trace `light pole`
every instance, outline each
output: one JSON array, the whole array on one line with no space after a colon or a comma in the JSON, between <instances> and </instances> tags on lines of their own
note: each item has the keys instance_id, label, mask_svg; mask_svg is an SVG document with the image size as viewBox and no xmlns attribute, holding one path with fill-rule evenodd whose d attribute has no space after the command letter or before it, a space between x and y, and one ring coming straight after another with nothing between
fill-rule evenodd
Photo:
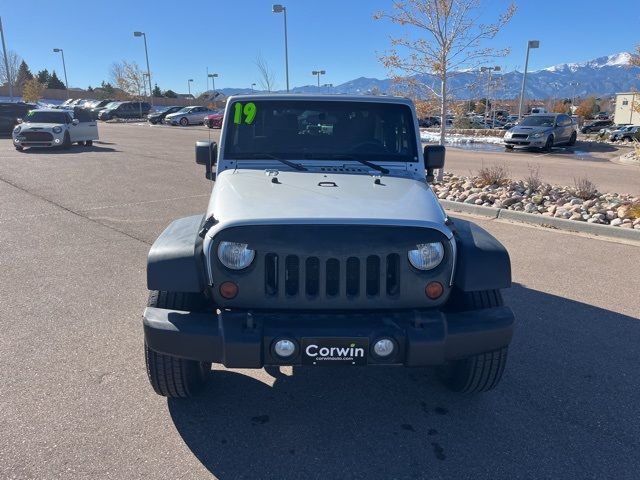
<instances>
[{"instance_id":1,"label":"light pole","mask_svg":"<svg viewBox=\"0 0 640 480\"><path fill-rule=\"evenodd\" d=\"M255 88L256 84L257 83L252 83L251 86L251 92L254 93Z\"/></svg>"},{"instance_id":2,"label":"light pole","mask_svg":"<svg viewBox=\"0 0 640 480\"><path fill-rule=\"evenodd\" d=\"M333 84L331 83L327 83L322 86L326 88L327 88L327 93L331 92L330 91L329 89L333 87Z\"/></svg>"},{"instance_id":3,"label":"light pole","mask_svg":"<svg viewBox=\"0 0 640 480\"><path fill-rule=\"evenodd\" d=\"M152 90L151 84L151 80L150 69L149 65L148 52L146 36L145 32L135 31L134 34L135 37L143 37L144 41L147 70L147 75L149 84L150 100L151 105L153 105L153 98L151 94Z\"/></svg>"},{"instance_id":4,"label":"light pole","mask_svg":"<svg viewBox=\"0 0 640 480\"><path fill-rule=\"evenodd\" d=\"M487 87L487 96L485 104L485 124L488 120L489 116L489 108L490 96L491 92L490 92L492 72L501 70L501 66L496 66L492 67L481 67L481 72L489 71Z\"/></svg>"},{"instance_id":5,"label":"light pole","mask_svg":"<svg viewBox=\"0 0 640 480\"><path fill-rule=\"evenodd\" d=\"M575 108L576 86L577 87L581 84L578 82L569 82L569 85L573 87L572 92L572 98L571 102L572 108L572 114L573 112L573 108Z\"/></svg>"},{"instance_id":6,"label":"light pole","mask_svg":"<svg viewBox=\"0 0 640 480\"><path fill-rule=\"evenodd\" d=\"M4 31L2 25L1 16L0 18L0 35L2 42L3 51L5 67L7 74L7 81L9 89L9 93L10 101L13 102L13 88L11 74L9 71L8 59L5 41L4 36Z\"/></svg>"},{"instance_id":7,"label":"light pole","mask_svg":"<svg viewBox=\"0 0 640 480\"><path fill-rule=\"evenodd\" d=\"M317 85L319 89L320 87L320 76L326 74L326 71L324 70L314 70L313 72L312 70L312 75L316 75L317 77Z\"/></svg>"},{"instance_id":8,"label":"light pole","mask_svg":"<svg viewBox=\"0 0 640 480\"><path fill-rule=\"evenodd\" d=\"M213 94L215 97L215 77L216 79L219 75L216 73L210 73L209 72L208 77L212 79L212 86Z\"/></svg>"},{"instance_id":9,"label":"light pole","mask_svg":"<svg viewBox=\"0 0 640 480\"><path fill-rule=\"evenodd\" d=\"M272 7L272 13L284 13L284 29L285 51L285 56L286 88L288 94L289 92L289 79L288 56L288 50L287 27L287 20L286 7L280 4L274 4Z\"/></svg>"},{"instance_id":10,"label":"light pole","mask_svg":"<svg viewBox=\"0 0 640 480\"><path fill-rule=\"evenodd\" d=\"M193 79L188 79L188 93L190 98L191 96L191 91L190 86L193 81Z\"/></svg>"},{"instance_id":11,"label":"light pole","mask_svg":"<svg viewBox=\"0 0 640 480\"><path fill-rule=\"evenodd\" d=\"M63 49L55 48L53 50L54 53L61 53L63 66L63 70L65 79L65 85L68 92L68 83L67 78L66 67Z\"/></svg>"},{"instance_id":12,"label":"light pole","mask_svg":"<svg viewBox=\"0 0 640 480\"><path fill-rule=\"evenodd\" d=\"M522 114L526 84L526 79L528 67L529 55L530 49L535 49L539 48L540 42L539 40L529 40L528 43L526 56L524 73L523 77L521 90L519 104L519 110L518 117L519 121L522 117Z\"/></svg>"}]
</instances>

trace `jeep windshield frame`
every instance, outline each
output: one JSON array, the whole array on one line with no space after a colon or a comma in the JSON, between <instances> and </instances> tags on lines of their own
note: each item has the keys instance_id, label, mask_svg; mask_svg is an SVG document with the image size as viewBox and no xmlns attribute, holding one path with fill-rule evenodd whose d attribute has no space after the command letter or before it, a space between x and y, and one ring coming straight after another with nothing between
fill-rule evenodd
<instances>
[{"instance_id":1,"label":"jeep windshield frame","mask_svg":"<svg viewBox=\"0 0 640 480\"><path fill-rule=\"evenodd\" d=\"M419 156L413 111L409 105L404 103L330 99L311 100L305 99L242 98L232 101L228 107L224 137L224 150L223 155L225 160L251 161L267 159L344 161L419 162Z\"/></svg>"}]
</instances>

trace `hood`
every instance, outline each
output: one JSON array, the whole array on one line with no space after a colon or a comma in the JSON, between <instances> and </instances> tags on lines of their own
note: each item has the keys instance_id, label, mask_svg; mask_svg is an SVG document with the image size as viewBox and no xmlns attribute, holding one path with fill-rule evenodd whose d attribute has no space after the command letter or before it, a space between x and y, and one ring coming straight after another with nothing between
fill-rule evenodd
<instances>
[{"instance_id":1,"label":"hood","mask_svg":"<svg viewBox=\"0 0 640 480\"><path fill-rule=\"evenodd\" d=\"M275 176L270 176L263 170L226 170L217 176L206 217L213 215L218 222L209 232L209 237L226 227L251 224L351 224L417 226L437 229L450 238L452 233L444 224L446 217L434 194L426 183L403 177L385 176L380 177L380 184L376 184L373 176L366 174L352 174L313 172L306 171L300 172L281 171ZM278 183L272 182L277 177Z\"/></svg>"},{"instance_id":2,"label":"hood","mask_svg":"<svg viewBox=\"0 0 640 480\"><path fill-rule=\"evenodd\" d=\"M510 133L525 134L531 134L539 132L545 132L553 129L553 127L537 126L525 126L517 125L510 129Z\"/></svg>"},{"instance_id":3,"label":"hood","mask_svg":"<svg viewBox=\"0 0 640 480\"><path fill-rule=\"evenodd\" d=\"M57 126L62 127L66 126L64 124L52 123L36 123L24 122L20 125L22 131L29 130L34 130L39 129L46 130L51 129Z\"/></svg>"}]
</instances>

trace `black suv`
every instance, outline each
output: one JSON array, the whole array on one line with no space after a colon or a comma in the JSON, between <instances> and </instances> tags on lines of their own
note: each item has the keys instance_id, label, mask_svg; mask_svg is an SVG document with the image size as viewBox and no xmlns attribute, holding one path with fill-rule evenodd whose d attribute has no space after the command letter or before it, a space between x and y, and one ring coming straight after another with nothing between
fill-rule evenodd
<instances>
[{"instance_id":1,"label":"black suv","mask_svg":"<svg viewBox=\"0 0 640 480\"><path fill-rule=\"evenodd\" d=\"M146 102L122 102L113 108L100 111L97 118L104 121L118 118L123 119L143 118L150 112L151 108L150 104Z\"/></svg>"},{"instance_id":2,"label":"black suv","mask_svg":"<svg viewBox=\"0 0 640 480\"><path fill-rule=\"evenodd\" d=\"M609 120L598 120L590 123L582 127L581 133L586 134L598 132L602 129L613 125L613 121Z\"/></svg>"},{"instance_id":3,"label":"black suv","mask_svg":"<svg viewBox=\"0 0 640 480\"><path fill-rule=\"evenodd\" d=\"M0 134L10 134L17 123L17 119L25 116L27 112L37 107L36 105L20 102L15 103L5 102L0 102Z\"/></svg>"},{"instance_id":4,"label":"black suv","mask_svg":"<svg viewBox=\"0 0 640 480\"><path fill-rule=\"evenodd\" d=\"M113 100L109 99L104 99L106 100L102 100L98 101L90 106L89 108L85 108L89 113L92 119L95 120L99 117L98 116L99 112L104 109L108 104L113 102Z\"/></svg>"}]
</instances>

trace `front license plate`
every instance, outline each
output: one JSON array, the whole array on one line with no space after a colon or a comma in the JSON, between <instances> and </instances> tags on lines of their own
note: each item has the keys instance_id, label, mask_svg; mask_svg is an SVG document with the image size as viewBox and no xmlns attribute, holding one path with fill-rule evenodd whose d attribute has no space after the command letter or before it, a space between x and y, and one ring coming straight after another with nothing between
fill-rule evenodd
<instances>
[{"instance_id":1,"label":"front license plate","mask_svg":"<svg viewBox=\"0 0 640 480\"><path fill-rule=\"evenodd\" d=\"M368 353L368 338L360 337L353 338L335 337L323 337L319 338L302 338L302 365L366 365Z\"/></svg>"}]
</instances>

